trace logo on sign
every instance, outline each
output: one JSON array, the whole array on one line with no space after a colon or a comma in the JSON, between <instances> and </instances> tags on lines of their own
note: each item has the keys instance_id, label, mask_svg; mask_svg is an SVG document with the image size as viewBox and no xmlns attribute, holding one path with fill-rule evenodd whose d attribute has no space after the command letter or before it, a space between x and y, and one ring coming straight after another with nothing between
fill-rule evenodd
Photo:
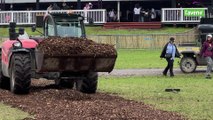
<instances>
[{"instance_id":1,"label":"logo on sign","mask_svg":"<svg viewBox=\"0 0 213 120\"><path fill-rule=\"evenodd\" d=\"M205 9L184 9L184 16L187 17L205 17Z\"/></svg>"}]
</instances>

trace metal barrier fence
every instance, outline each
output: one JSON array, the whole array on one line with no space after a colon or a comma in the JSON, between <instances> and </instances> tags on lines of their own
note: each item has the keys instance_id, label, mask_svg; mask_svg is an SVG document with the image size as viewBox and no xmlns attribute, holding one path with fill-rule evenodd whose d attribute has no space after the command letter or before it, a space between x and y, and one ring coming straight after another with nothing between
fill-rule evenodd
<instances>
[{"instance_id":1,"label":"metal barrier fence","mask_svg":"<svg viewBox=\"0 0 213 120\"><path fill-rule=\"evenodd\" d=\"M84 23L87 24L89 23L89 19L87 18L92 18L94 24L102 24L106 22L106 10L104 9L95 9L91 10L60 10L42 11L0 11L0 25L8 25L10 21L11 22L16 22L18 26L19 25L28 25L35 24L36 22L36 16L43 16L49 12L61 13L70 12L76 13L81 15L85 17L85 19Z\"/></svg>"},{"instance_id":2,"label":"metal barrier fence","mask_svg":"<svg viewBox=\"0 0 213 120\"><path fill-rule=\"evenodd\" d=\"M184 10L187 9L195 9L199 10L204 9L205 13L204 12L206 18L207 17L212 17L212 15L208 14L208 9L206 8L162 8L162 17L161 22L164 23L175 23L179 24L180 23L198 23L200 22L200 18L202 17L194 16L185 16L184 14Z\"/></svg>"}]
</instances>

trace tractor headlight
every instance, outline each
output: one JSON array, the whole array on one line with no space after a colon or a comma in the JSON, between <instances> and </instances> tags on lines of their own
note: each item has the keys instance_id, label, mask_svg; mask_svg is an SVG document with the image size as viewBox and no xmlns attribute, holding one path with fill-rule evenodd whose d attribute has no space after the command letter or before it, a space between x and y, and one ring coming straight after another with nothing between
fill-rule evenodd
<instances>
[{"instance_id":1,"label":"tractor headlight","mask_svg":"<svg viewBox=\"0 0 213 120\"><path fill-rule=\"evenodd\" d=\"M17 48L21 48L22 46L23 45L19 42L15 42L14 44L13 42L13 47Z\"/></svg>"}]
</instances>

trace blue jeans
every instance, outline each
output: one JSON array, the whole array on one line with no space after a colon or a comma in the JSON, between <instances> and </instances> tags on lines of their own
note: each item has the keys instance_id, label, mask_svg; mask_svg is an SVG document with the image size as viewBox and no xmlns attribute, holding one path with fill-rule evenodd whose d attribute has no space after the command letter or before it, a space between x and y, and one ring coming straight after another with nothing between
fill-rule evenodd
<instances>
[{"instance_id":1,"label":"blue jeans","mask_svg":"<svg viewBox=\"0 0 213 120\"><path fill-rule=\"evenodd\" d=\"M205 57L206 63L207 61L207 65L206 74L207 76L211 74L212 67L213 63L213 61L211 57Z\"/></svg>"}]
</instances>

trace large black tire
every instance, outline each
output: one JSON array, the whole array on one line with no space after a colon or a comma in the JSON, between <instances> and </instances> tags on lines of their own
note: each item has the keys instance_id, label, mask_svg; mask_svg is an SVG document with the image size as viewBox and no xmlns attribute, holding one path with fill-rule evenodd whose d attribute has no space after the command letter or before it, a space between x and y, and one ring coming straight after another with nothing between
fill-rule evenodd
<instances>
[{"instance_id":1,"label":"large black tire","mask_svg":"<svg viewBox=\"0 0 213 120\"><path fill-rule=\"evenodd\" d=\"M192 57L183 57L180 62L180 68L182 72L187 73L191 73L195 71L197 66L196 62L195 61Z\"/></svg>"},{"instance_id":2,"label":"large black tire","mask_svg":"<svg viewBox=\"0 0 213 120\"><path fill-rule=\"evenodd\" d=\"M28 93L30 88L31 80L31 63L30 54L26 54L16 53L18 54L14 54L12 57L10 72L10 88L11 92L16 93L14 94L19 94Z\"/></svg>"},{"instance_id":3,"label":"large black tire","mask_svg":"<svg viewBox=\"0 0 213 120\"><path fill-rule=\"evenodd\" d=\"M0 54L0 88L6 89L9 90L10 86L10 79L9 78L4 76L2 72L2 65L1 56L1 52Z\"/></svg>"},{"instance_id":4,"label":"large black tire","mask_svg":"<svg viewBox=\"0 0 213 120\"><path fill-rule=\"evenodd\" d=\"M98 76L97 72L90 72L85 76L86 78L87 79L77 80L75 86L76 84L76 88L79 92L80 91L84 93L93 94L91 93L96 93L98 82Z\"/></svg>"}]
</instances>

